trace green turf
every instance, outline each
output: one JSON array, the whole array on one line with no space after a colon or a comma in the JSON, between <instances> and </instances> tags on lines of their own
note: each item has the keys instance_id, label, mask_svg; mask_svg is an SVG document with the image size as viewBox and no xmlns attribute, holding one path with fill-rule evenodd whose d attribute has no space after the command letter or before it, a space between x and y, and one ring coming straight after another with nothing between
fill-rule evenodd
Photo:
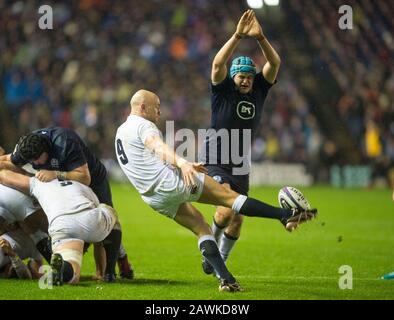
<instances>
[{"instance_id":1,"label":"green turf","mask_svg":"<svg viewBox=\"0 0 394 320\"><path fill-rule=\"evenodd\" d=\"M291 234L286 232L278 222L265 219L245 218L242 236L236 246L228 263L229 268L246 289L244 293L228 294L218 293L216 279L202 273L200 266L200 254L197 248L197 240L192 234L169 219L158 214L145 205L131 186L114 184L113 189L114 202L119 212L123 228L123 241L135 269L136 277L135 281L121 281L115 284L97 283L89 280L94 268L91 250L85 257L81 283L77 286L56 287L51 290L38 289L38 281L0 280L1 299L238 299L394 299L394 280L379 280L380 276L394 270L394 207L389 190L335 189L327 187L301 188L311 203L319 209L320 217ZM350 265L353 270L353 289L341 290L338 286L339 275L338 270L341 265ZM276 197L279 188L253 188L251 195L273 204L277 204ZM212 206L198 205L210 223L213 210Z\"/></svg>"}]
</instances>

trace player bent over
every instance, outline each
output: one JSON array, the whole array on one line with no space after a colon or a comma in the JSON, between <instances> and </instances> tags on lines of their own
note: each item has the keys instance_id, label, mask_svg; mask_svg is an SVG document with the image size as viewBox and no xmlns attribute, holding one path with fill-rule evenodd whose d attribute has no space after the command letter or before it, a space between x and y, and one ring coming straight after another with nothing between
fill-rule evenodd
<instances>
[{"instance_id":1,"label":"player bent over","mask_svg":"<svg viewBox=\"0 0 394 320\"><path fill-rule=\"evenodd\" d=\"M7 155L0 157L0 167L2 162L12 170L20 170L20 167L30 164L37 171L36 176L40 181L47 182L57 179L62 180L78 181L90 187L97 196L100 202L113 207L112 197L106 169L104 165L86 145L76 132L68 128L54 127L43 128L23 136L19 140L12 154ZM115 270L116 262L118 261L121 278L133 279L133 271L128 259L126 252L121 244L121 237L122 231L120 226L113 230L103 244L106 251L106 281L111 282L115 281Z\"/></svg>"},{"instance_id":2,"label":"player bent over","mask_svg":"<svg viewBox=\"0 0 394 320\"><path fill-rule=\"evenodd\" d=\"M198 242L199 248L202 254L214 268L220 279L219 291L241 291L242 289L227 268L220 254L214 237L210 228L199 211L189 203L193 201L232 208L235 213L247 216L254 216L278 219L285 225L302 223L313 218L316 214L316 210L303 211L296 209L291 210L273 207L269 205L237 193L231 189L227 189L205 174L207 170L201 163L191 163L176 155L175 151L165 144L156 125L160 117L160 100L155 93L144 90L138 90L130 100L131 113L126 122L119 127L115 139L115 145L118 161L122 169L130 181L139 192L143 200L155 210L173 219L179 224L189 229L199 238Z\"/></svg>"},{"instance_id":3,"label":"player bent over","mask_svg":"<svg viewBox=\"0 0 394 320\"><path fill-rule=\"evenodd\" d=\"M104 204L100 204L97 197L89 187L76 181L63 181L53 180L50 182L42 182L34 177L30 178L24 175L7 170L0 170L0 183L4 184L10 187L18 189L25 193L30 194L36 198L47 216L49 225L48 230L50 236L52 240L52 246L53 254L51 260L51 265L53 273L53 283L61 286L64 282L74 284L79 282L84 243L95 243L103 241L114 228L117 223L117 216L114 209Z\"/></svg>"}]
</instances>

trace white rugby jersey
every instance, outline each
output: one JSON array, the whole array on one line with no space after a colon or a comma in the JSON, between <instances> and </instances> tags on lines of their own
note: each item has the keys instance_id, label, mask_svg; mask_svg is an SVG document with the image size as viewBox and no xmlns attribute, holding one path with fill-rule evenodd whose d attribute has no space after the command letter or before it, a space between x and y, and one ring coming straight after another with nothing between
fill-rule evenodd
<instances>
[{"instance_id":1,"label":"white rugby jersey","mask_svg":"<svg viewBox=\"0 0 394 320\"><path fill-rule=\"evenodd\" d=\"M34 177L30 177L30 193L35 196L47 216L49 225L50 225L54 219L60 216L74 214L87 210L96 208L99 204L99 200L92 190L92 189L85 185L76 181L59 181L56 179L49 182L42 182Z\"/></svg>"},{"instance_id":2,"label":"white rugby jersey","mask_svg":"<svg viewBox=\"0 0 394 320\"><path fill-rule=\"evenodd\" d=\"M5 218L6 222L10 224L19 221L23 221L30 215L40 209L38 202L30 196L26 195L19 191L9 187L0 184L0 217Z\"/></svg>"},{"instance_id":3,"label":"white rugby jersey","mask_svg":"<svg viewBox=\"0 0 394 320\"><path fill-rule=\"evenodd\" d=\"M119 164L126 176L138 191L142 195L148 196L153 194L155 189L159 186L162 190L169 191L175 190L179 180L179 176L175 167L163 161L150 150L146 148L144 144L147 137L154 136L158 136L162 137L161 133L154 123L139 116L134 115L130 115L124 123L118 128L115 140L115 148Z\"/></svg>"}]
</instances>

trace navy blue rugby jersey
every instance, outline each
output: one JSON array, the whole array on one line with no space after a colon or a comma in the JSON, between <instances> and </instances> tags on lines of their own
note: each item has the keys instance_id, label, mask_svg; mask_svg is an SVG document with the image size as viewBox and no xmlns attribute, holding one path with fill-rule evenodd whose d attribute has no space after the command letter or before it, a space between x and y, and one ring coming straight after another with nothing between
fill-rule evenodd
<instances>
[{"instance_id":1,"label":"navy blue rugby jersey","mask_svg":"<svg viewBox=\"0 0 394 320\"><path fill-rule=\"evenodd\" d=\"M50 127L37 130L33 133L37 133L48 139L51 149L50 149L48 161L43 165L36 165L32 164L33 168L37 170L43 169L46 170L67 171L71 171L87 163L91 177L91 182L90 186L95 186L100 184L106 177L106 168L88 148L81 138L72 129L57 127ZM18 166L22 166L26 164L26 162L20 155L17 149L11 155L11 162Z\"/></svg>"},{"instance_id":2,"label":"navy blue rugby jersey","mask_svg":"<svg viewBox=\"0 0 394 320\"><path fill-rule=\"evenodd\" d=\"M244 137L250 149L250 143L255 134L261 118L264 102L267 96L269 90L272 86L264 77L260 71L254 78L252 90L248 94L243 94L238 91L232 78L228 76L220 83L216 85L211 84L211 89L212 93L211 100L211 105L212 109L210 130L205 138L203 148L200 153L200 160L206 164L216 164L225 167L240 167L239 161L231 155L235 154L242 158L247 157L244 153L243 146ZM227 130L229 139L228 143L222 143L223 133L221 129ZM245 130L249 130L245 134Z\"/></svg>"}]
</instances>

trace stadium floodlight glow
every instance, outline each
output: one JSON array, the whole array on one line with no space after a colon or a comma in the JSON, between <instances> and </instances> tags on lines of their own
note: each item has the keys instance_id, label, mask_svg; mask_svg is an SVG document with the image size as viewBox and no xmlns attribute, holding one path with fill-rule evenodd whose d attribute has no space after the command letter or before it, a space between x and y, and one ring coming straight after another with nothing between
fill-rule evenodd
<instances>
[{"instance_id":1,"label":"stadium floodlight glow","mask_svg":"<svg viewBox=\"0 0 394 320\"><path fill-rule=\"evenodd\" d=\"M263 0L247 0L247 3L250 8L254 9L258 9L262 8L264 3L263 4Z\"/></svg>"},{"instance_id":2,"label":"stadium floodlight glow","mask_svg":"<svg viewBox=\"0 0 394 320\"><path fill-rule=\"evenodd\" d=\"M264 3L268 6L278 6L280 1L278 0L264 0Z\"/></svg>"}]
</instances>

